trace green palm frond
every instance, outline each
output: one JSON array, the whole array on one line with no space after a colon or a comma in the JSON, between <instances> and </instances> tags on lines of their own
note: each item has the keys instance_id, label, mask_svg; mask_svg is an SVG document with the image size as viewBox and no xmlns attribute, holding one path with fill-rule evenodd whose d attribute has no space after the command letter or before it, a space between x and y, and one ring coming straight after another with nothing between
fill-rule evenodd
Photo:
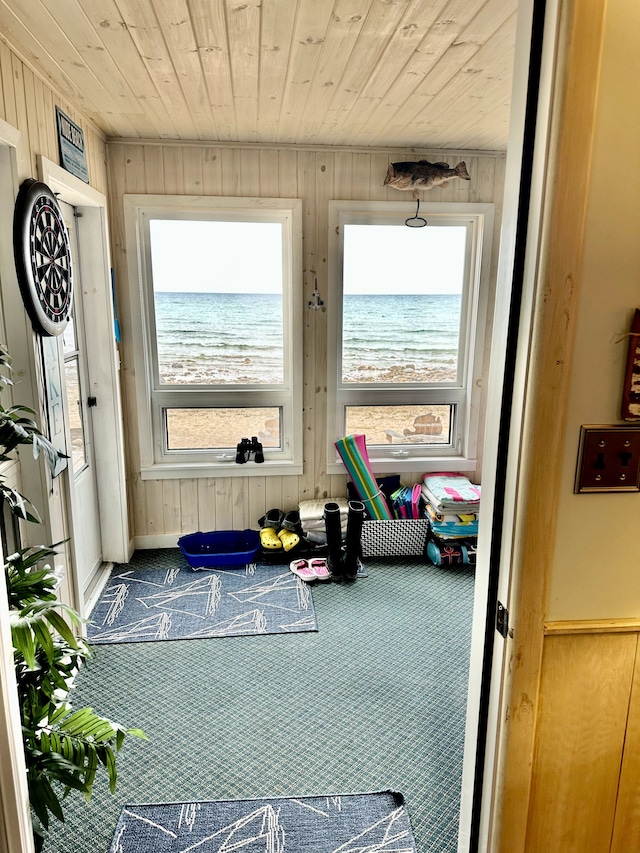
<instances>
[{"instance_id":1,"label":"green palm frond","mask_svg":"<svg viewBox=\"0 0 640 853\"><path fill-rule=\"evenodd\" d=\"M2 448L3 455L7 458L19 445L32 444L34 459L42 453L52 469L59 458L67 458L65 454L60 453L50 441L43 435L34 419L35 413L32 409L18 404L7 408L0 406L0 444Z\"/></svg>"},{"instance_id":2,"label":"green palm frond","mask_svg":"<svg viewBox=\"0 0 640 853\"><path fill-rule=\"evenodd\" d=\"M0 405L0 462L7 461L11 458L11 454L21 445L32 444L34 459L42 455L52 474L59 459L68 457L59 451L40 430L35 419L36 413L27 406L16 404L6 407ZM0 477L0 497L4 497L8 502L12 511L20 518L31 521L40 521L38 515L27 508L28 501L16 491L9 488ZM0 344L0 391L14 384L11 378L12 369L12 360L4 344Z\"/></svg>"},{"instance_id":3,"label":"green palm frond","mask_svg":"<svg viewBox=\"0 0 640 853\"><path fill-rule=\"evenodd\" d=\"M128 728L99 715L91 708L73 709L68 697L73 680L80 666L90 653L86 642L74 634L73 627L82 623L76 611L58 601L53 590L54 580L48 566L40 568L42 561L55 555L54 548L41 546L23 549L9 557L5 566L9 597L11 602L10 625L14 649L14 658L22 718L29 795L32 808L33 827L36 850L41 850L52 816L64 821L62 801L57 792L56 782L64 787L64 797L71 790L78 790L89 800L99 767L104 767L111 792L115 791L117 780L116 755L128 735L146 739L144 732L136 728Z\"/></svg>"},{"instance_id":4,"label":"green palm frond","mask_svg":"<svg viewBox=\"0 0 640 853\"><path fill-rule=\"evenodd\" d=\"M117 780L116 755L128 735L145 739L142 730L126 727L102 717L90 708L74 710L68 698L79 667L90 655L89 646L73 632L83 621L74 609L58 601L55 590L57 582L48 563L52 563L59 544L51 546L32 546L21 549L5 559L4 567L10 611L10 620L29 794L36 851L41 852L52 814L57 820L64 821L62 801L69 791L77 790L89 799L99 767L104 767L113 793ZM65 458L38 428L33 410L16 404L8 407L0 406L0 463L8 461L21 445L31 445L34 458L43 457L53 473L60 458ZM15 517L37 523L40 519L32 503L0 476L0 497ZM0 345L0 391L11 385L11 359L4 345Z\"/></svg>"},{"instance_id":5,"label":"green palm frond","mask_svg":"<svg viewBox=\"0 0 640 853\"><path fill-rule=\"evenodd\" d=\"M50 566L38 567L46 561L56 556L58 544L50 547L41 545L23 548L6 558L5 569L9 598L9 606L14 609L22 609L27 603L35 601L50 601L56 599L55 590L56 581L51 572Z\"/></svg>"},{"instance_id":6,"label":"green palm frond","mask_svg":"<svg viewBox=\"0 0 640 853\"><path fill-rule=\"evenodd\" d=\"M41 520L37 511L31 502L15 489L7 484L1 477L0 480L0 495L6 502L10 510L15 517L24 520L37 523ZM6 461L7 457L3 457L0 453L0 461Z\"/></svg>"},{"instance_id":7,"label":"green palm frond","mask_svg":"<svg viewBox=\"0 0 640 853\"><path fill-rule=\"evenodd\" d=\"M111 792L116 791L117 771L115 753L120 749L126 735L147 739L140 729L128 729L94 712L92 708L84 708L71 712L67 704L48 726L40 729L30 735L37 744L39 756L56 754L64 760L49 763L49 773L55 770L55 778L68 788L73 787L84 792L86 799L90 798L98 765L102 764L106 768ZM39 819L44 823L42 815L38 814Z\"/></svg>"}]
</instances>

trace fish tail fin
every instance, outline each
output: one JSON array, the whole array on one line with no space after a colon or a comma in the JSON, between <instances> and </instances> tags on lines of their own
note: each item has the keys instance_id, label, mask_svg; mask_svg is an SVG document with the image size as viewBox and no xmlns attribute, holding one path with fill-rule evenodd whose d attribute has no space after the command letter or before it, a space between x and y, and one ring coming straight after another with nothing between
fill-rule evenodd
<instances>
[{"instance_id":1,"label":"fish tail fin","mask_svg":"<svg viewBox=\"0 0 640 853\"><path fill-rule=\"evenodd\" d=\"M465 162L462 161L456 165L455 170L459 178L466 180L470 180L470 176L467 169Z\"/></svg>"},{"instance_id":2,"label":"fish tail fin","mask_svg":"<svg viewBox=\"0 0 640 853\"><path fill-rule=\"evenodd\" d=\"M387 185L393 178L395 175L395 170L393 164L389 164L385 179L384 180L383 185Z\"/></svg>"}]
</instances>

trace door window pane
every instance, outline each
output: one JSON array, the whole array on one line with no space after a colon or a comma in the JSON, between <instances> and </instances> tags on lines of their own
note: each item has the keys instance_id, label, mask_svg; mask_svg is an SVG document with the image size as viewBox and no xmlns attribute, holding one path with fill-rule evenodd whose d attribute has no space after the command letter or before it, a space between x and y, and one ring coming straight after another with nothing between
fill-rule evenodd
<instances>
[{"instance_id":1,"label":"door window pane","mask_svg":"<svg viewBox=\"0 0 640 853\"><path fill-rule=\"evenodd\" d=\"M65 355L78 349L77 345L75 321L75 309L70 316L66 326L62 333L63 347Z\"/></svg>"},{"instance_id":2,"label":"door window pane","mask_svg":"<svg viewBox=\"0 0 640 853\"><path fill-rule=\"evenodd\" d=\"M74 474L79 472L86 464L86 453L84 427L81 402L81 391L79 377L78 358L75 357L65 362L65 373L67 402L69 417L69 426L70 432L72 465Z\"/></svg>"},{"instance_id":3,"label":"door window pane","mask_svg":"<svg viewBox=\"0 0 640 853\"><path fill-rule=\"evenodd\" d=\"M176 219L151 219L149 223L156 333L156 352L160 385L278 384L284 382L283 337L283 247L282 224L271 222L191 221Z\"/></svg>"},{"instance_id":4,"label":"door window pane","mask_svg":"<svg viewBox=\"0 0 640 853\"><path fill-rule=\"evenodd\" d=\"M344 228L342 362L342 383L441 383L457 381L461 338L461 319L467 228L460 226L409 228L402 226L370 224L346 224Z\"/></svg>"}]
</instances>

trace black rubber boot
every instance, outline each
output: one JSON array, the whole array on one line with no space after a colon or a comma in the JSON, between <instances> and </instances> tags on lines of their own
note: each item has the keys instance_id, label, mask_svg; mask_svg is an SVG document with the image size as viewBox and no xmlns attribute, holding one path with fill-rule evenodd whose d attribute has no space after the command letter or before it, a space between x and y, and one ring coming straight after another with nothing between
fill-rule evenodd
<instances>
[{"instance_id":1,"label":"black rubber boot","mask_svg":"<svg viewBox=\"0 0 640 853\"><path fill-rule=\"evenodd\" d=\"M363 522L365 514L365 506L363 502L359 501L349 501L348 506L347 528L346 535L346 551L343 566L344 576L346 580L354 580L356 579L362 553L361 541Z\"/></svg>"},{"instance_id":2,"label":"black rubber boot","mask_svg":"<svg viewBox=\"0 0 640 853\"><path fill-rule=\"evenodd\" d=\"M338 504L334 502L325 504L323 517L325 525L328 552L327 563L330 572L333 579L338 581L342 579L343 575L342 544L342 534L340 512L340 508Z\"/></svg>"}]
</instances>

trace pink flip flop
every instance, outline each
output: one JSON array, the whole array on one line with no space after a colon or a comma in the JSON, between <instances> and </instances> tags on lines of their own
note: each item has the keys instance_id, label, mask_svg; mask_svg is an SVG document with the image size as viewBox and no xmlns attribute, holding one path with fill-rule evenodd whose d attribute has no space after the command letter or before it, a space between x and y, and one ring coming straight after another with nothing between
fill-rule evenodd
<instances>
[{"instance_id":1,"label":"pink flip flop","mask_svg":"<svg viewBox=\"0 0 640 853\"><path fill-rule=\"evenodd\" d=\"M330 581L332 577L327 565L326 559L322 558L315 558L310 561L309 567L318 581L323 582Z\"/></svg>"},{"instance_id":2,"label":"pink flip flop","mask_svg":"<svg viewBox=\"0 0 640 853\"><path fill-rule=\"evenodd\" d=\"M303 559L291 561L289 568L292 572L302 580L308 583L313 582L318 578L315 572L309 565L308 561Z\"/></svg>"}]
</instances>

